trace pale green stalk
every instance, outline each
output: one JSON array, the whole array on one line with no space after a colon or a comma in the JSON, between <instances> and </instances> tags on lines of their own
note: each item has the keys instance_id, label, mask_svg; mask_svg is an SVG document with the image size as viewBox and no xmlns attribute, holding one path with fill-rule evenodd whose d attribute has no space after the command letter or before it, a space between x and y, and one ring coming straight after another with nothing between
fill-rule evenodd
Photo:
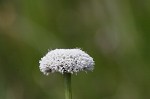
<instances>
[{"instance_id":1,"label":"pale green stalk","mask_svg":"<svg viewBox=\"0 0 150 99\"><path fill-rule=\"evenodd\" d=\"M64 74L64 78L65 92L65 99L72 99L72 95L71 86L71 73L64 73L63 76Z\"/></svg>"}]
</instances>

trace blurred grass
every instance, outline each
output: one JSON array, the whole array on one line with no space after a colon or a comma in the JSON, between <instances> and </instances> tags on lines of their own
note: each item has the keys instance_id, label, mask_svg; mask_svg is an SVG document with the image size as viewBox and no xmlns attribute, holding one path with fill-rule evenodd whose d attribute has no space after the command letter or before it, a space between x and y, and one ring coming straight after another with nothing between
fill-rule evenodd
<instances>
[{"instance_id":1,"label":"blurred grass","mask_svg":"<svg viewBox=\"0 0 150 99\"><path fill-rule=\"evenodd\" d=\"M139 0L121 0L123 1L115 0L112 1L108 0L73 0L71 1L67 0L61 1L63 0L33 0L35 1L27 0L0 0L0 72L0 99L63 99L64 97L63 80L61 74L53 74L45 77L39 70L39 61L41 57L47 53L48 49L63 48L74 48L78 47L88 52L94 59L96 64L94 71L87 74L83 72L73 76L73 99L82 99L84 98L89 99L93 98L96 99L150 99L150 51L149 53L150 47L149 45L150 41L150 5L149 7L150 1L146 0L141 1Z\"/></svg>"}]
</instances>

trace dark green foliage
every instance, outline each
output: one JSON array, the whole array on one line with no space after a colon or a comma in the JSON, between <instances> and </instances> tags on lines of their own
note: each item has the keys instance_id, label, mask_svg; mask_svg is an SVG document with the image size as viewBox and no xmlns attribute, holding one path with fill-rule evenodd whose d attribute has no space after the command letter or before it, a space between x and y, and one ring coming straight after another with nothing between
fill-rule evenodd
<instances>
[{"instance_id":1,"label":"dark green foliage","mask_svg":"<svg viewBox=\"0 0 150 99\"><path fill-rule=\"evenodd\" d=\"M0 0L0 99L64 99L64 87L62 75L57 73L46 76L41 73L39 69L39 60L47 53L48 49L63 48L74 48L78 47L81 48L94 58L95 64L95 68L93 72L81 73L72 76L72 85L73 99L150 99L150 24L150 1L148 0L97 0Z\"/></svg>"}]
</instances>

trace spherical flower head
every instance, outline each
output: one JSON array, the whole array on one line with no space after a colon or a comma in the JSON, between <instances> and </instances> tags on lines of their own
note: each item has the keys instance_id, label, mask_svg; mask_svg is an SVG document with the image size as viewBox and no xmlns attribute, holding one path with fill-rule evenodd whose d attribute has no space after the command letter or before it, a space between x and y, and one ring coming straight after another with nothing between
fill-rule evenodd
<instances>
[{"instance_id":1,"label":"spherical flower head","mask_svg":"<svg viewBox=\"0 0 150 99\"><path fill-rule=\"evenodd\" d=\"M94 63L93 58L88 55L88 54L83 51L79 49L55 49L50 51L39 61L40 65L39 68L40 66L40 71L44 73L46 75L50 74L48 73L59 72L63 74L64 73L76 73L80 71L92 71L94 68Z\"/></svg>"}]
</instances>

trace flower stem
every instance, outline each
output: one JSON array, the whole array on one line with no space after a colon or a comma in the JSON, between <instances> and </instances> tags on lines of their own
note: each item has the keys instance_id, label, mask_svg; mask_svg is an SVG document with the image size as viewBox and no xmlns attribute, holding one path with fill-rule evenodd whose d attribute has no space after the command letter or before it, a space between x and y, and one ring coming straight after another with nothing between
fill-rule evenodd
<instances>
[{"instance_id":1,"label":"flower stem","mask_svg":"<svg viewBox=\"0 0 150 99\"><path fill-rule=\"evenodd\" d=\"M65 90L65 99L72 99L71 85L71 73L64 73L63 76L64 74L64 78Z\"/></svg>"}]
</instances>

